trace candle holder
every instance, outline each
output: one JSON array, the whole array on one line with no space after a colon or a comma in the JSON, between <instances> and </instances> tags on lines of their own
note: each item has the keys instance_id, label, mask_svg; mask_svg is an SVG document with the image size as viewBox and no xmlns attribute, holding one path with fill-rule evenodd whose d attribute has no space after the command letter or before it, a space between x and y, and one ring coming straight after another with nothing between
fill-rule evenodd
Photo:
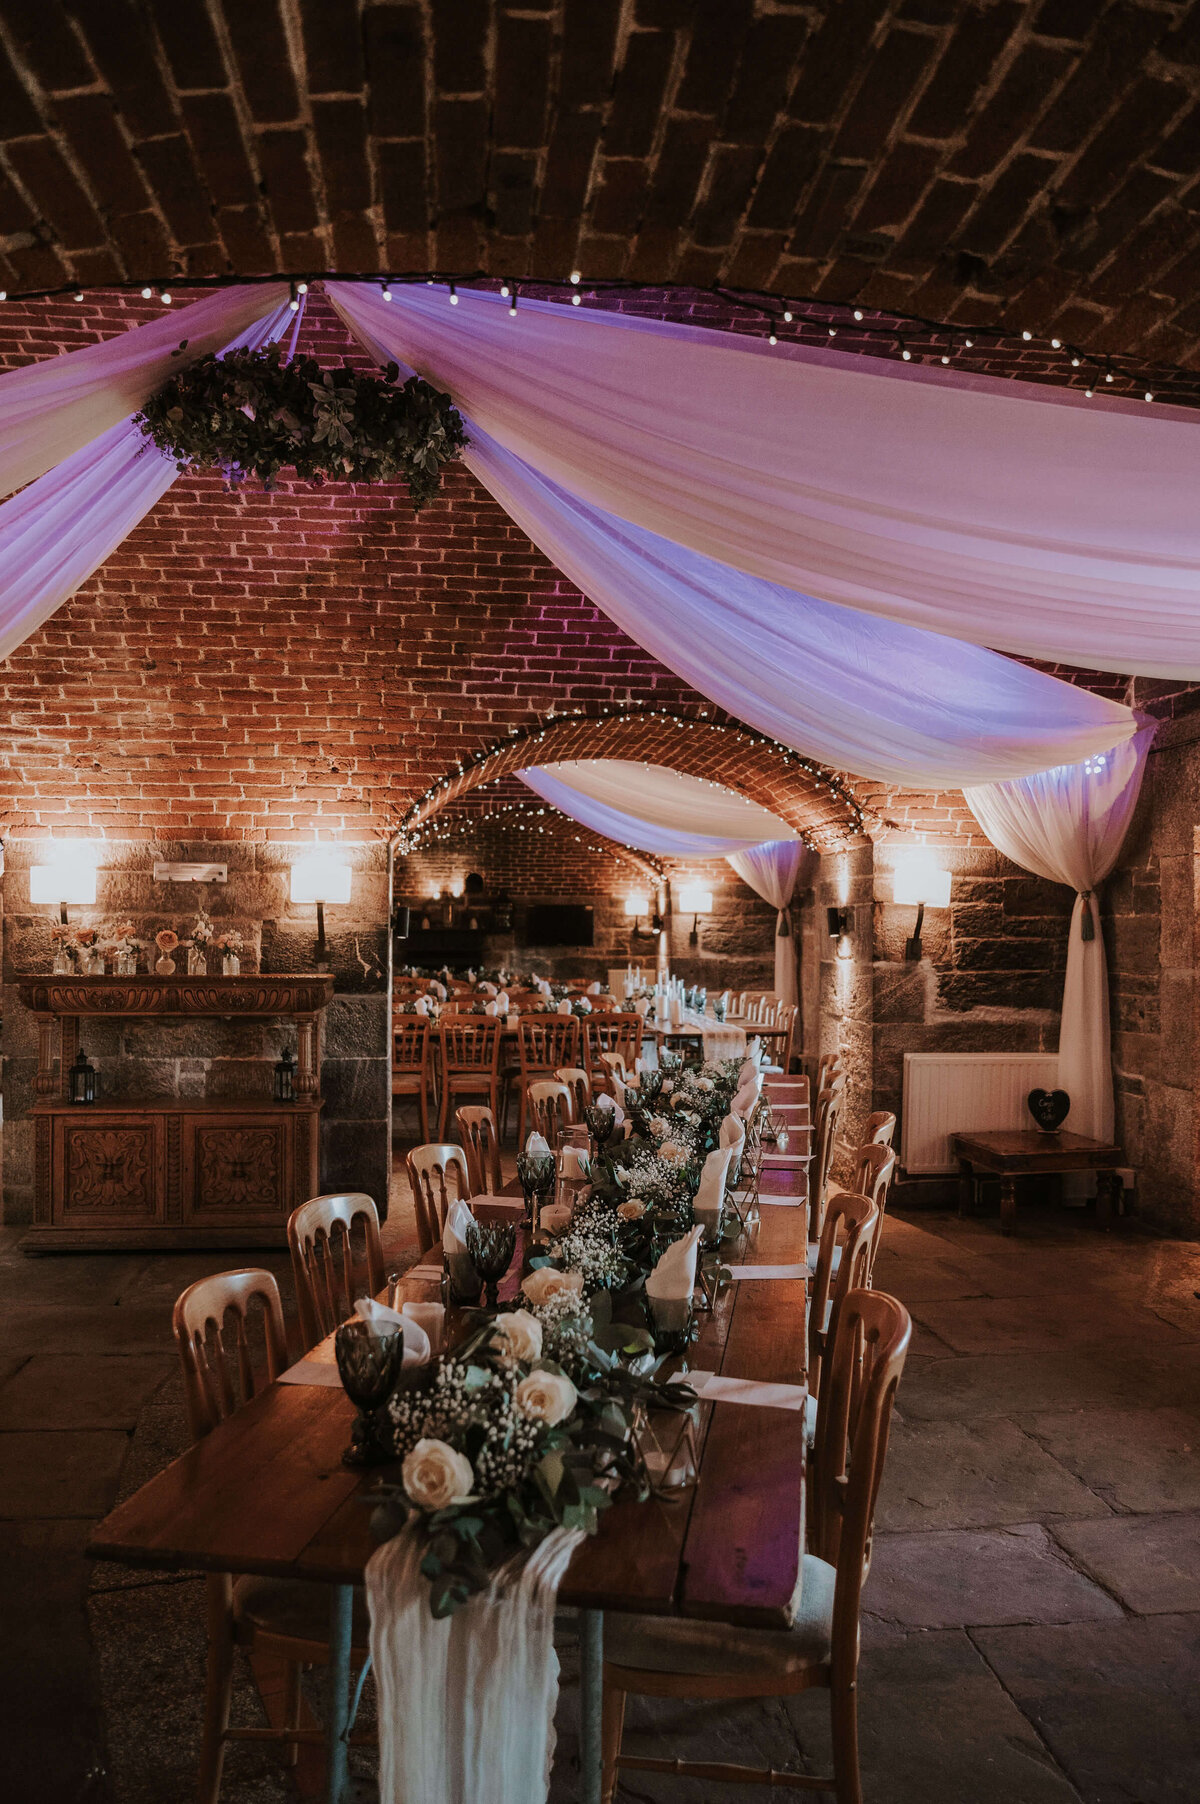
<instances>
[{"instance_id":1,"label":"candle holder","mask_svg":"<svg viewBox=\"0 0 1200 1804\"><path fill-rule=\"evenodd\" d=\"M335 1332L334 1341L336 1363L344 1390L358 1410L352 1431L351 1445L342 1454L343 1463L354 1466L378 1463L392 1457L392 1451L384 1445L379 1430L378 1414L394 1390L402 1368L404 1343L403 1329L399 1327L380 1335L368 1322L355 1319L342 1324Z\"/></svg>"}]
</instances>

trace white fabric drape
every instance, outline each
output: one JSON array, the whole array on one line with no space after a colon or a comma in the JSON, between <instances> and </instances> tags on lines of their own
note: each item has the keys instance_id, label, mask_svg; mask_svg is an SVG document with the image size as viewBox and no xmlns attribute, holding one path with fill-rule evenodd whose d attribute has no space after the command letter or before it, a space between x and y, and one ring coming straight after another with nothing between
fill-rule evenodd
<instances>
[{"instance_id":1,"label":"white fabric drape","mask_svg":"<svg viewBox=\"0 0 1200 1804\"><path fill-rule=\"evenodd\" d=\"M7 655L60 607L107 558L177 479L175 463L147 441L129 417L107 430L0 506L0 660ZM294 316L285 301L221 348L258 348L280 337ZM174 322L185 327L191 308L182 310ZM261 305L262 290L250 291Z\"/></svg>"},{"instance_id":2,"label":"white fabric drape","mask_svg":"<svg viewBox=\"0 0 1200 1804\"><path fill-rule=\"evenodd\" d=\"M740 795L667 767L626 760L606 759L555 763L519 771L520 778L545 800L585 826L612 839L661 856L720 857L758 843L765 838L797 839L795 832L777 816Z\"/></svg>"},{"instance_id":3,"label":"white fabric drape","mask_svg":"<svg viewBox=\"0 0 1200 1804\"><path fill-rule=\"evenodd\" d=\"M403 287L389 305L374 288L334 281L328 291L348 324L451 394L475 427L584 502L732 567L804 594L1002 650L1125 672L1178 677L1200 676L1200 522L1193 502L1200 485L1200 428L1187 410L1016 382L715 332L597 310L523 301L515 318L499 295L467 292L450 308L444 288Z\"/></svg>"},{"instance_id":4,"label":"white fabric drape","mask_svg":"<svg viewBox=\"0 0 1200 1804\"><path fill-rule=\"evenodd\" d=\"M817 855L796 841L770 841L727 856L727 862L745 883L777 910L777 928L775 940L775 989L785 1004L791 1005L799 1002L797 953L789 909L798 880L803 870L807 879L817 867ZM781 1063L787 1070L786 1055Z\"/></svg>"},{"instance_id":5,"label":"white fabric drape","mask_svg":"<svg viewBox=\"0 0 1200 1804\"><path fill-rule=\"evenodd\" d=\"M416 1538L405 1532L375 1550L364 1576L371 1619L370 1645L378 1694L380 1804L545 1804L555 1743L554 1719L558 1690L558 1662L552 1641L557 1590L582 1535L556 1529L528 1557L447 1619L435 1620L430 1613L428 1581L419 1572L421 1550Z\"/></svg>"},{"instance_id":6,"label":"white fabric drape","mask_svg":"<svg viewBox=\"0 0 1200 1804\"><path fill-rule=\"evenodd\" d=\"M135 412L180 367L218 350L289 300L286 282L225 288L182 309L165 309L162 317L98 343L58 357L44 359L0 375L0 495L6 495L48 471Z\"/></svg>"},{"instance_id":7,"label":"white fabric drape","mask_svg":"<svg viewBox=\"0 0 1200 1804\"><path fill-rule=\"evenodd\" d=\"M1112 1140L1114 1119L1106 961L1095 891L1116 863L1140 791L1145 762L1155 730L1153 725L1140 729L1133 740L1085 764L1051 770L1014 782L965 790L966 803L994 846L1022 867L1049 880L1070 885L1077 893L1071 922L1060 1031L1058 1083L1072 1098L1065 1130L1103 1141Z\"/></svg>"}]
</instances>

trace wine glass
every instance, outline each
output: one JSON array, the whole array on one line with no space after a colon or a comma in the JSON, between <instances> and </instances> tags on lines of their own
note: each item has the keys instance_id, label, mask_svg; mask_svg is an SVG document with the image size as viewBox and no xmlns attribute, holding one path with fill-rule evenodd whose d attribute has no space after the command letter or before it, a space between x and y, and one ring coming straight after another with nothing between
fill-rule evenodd
<instances>
[{"instance_id":1,"label":"wine glass","mask_svg":"<svg viewBox=\"0 0 1200 1804\"><path fill-rule=\"evenodd\" d=\"M585 1120L598 1152L603 1148L612 1136L616 1126L616 1114L614 1109L598 1103L587 1105L584 1112Z\"/></svg>"},{"instance_id":2,"label":"wine glass","mask_svg":"<svg viewBox=\"0 0 1200 1804\"><path fill-rule=\"evenodd\" d=\"M394 1389L402 1368L404 1343L403 1329L398 1326L381 1334L369 1323L355 1318L341 1325L334 1334L335 1359L343 1387L358 1411L353 1427L351 1444L342 1455L343 1462L349 1465L371 1464L391 1457L390 1451L381 1444L376 1416Z\"/></svg>"},{"instance_id":3,"label":"wine glass","mask_svg":"<svg viewBox=\"0 0 1200 1804\"><path fill-rule=\"evenodd\" d=\"M485 1306L493 1310L498 1309L498 1284L503 1279L511 1265L516 1246L517 1230L515 1223L483 1223L473 1222L466 1231L466 1249L475 1267L486 1286Z\"/></svg>"},{"instance_id":4,"label":"wine glass","mask_svg":"<svg viewBox=\"0 0 1200 1804\"><path fill-rule=\"evenodd\" d=\"M556 1179L556 1163L552 1154L529 1154L523 1151L517 1154L516 1164L525 1199L527 1223L536 1231L539 1225L540 1208L553 1190Z\"/></svg>"}]
</instances>

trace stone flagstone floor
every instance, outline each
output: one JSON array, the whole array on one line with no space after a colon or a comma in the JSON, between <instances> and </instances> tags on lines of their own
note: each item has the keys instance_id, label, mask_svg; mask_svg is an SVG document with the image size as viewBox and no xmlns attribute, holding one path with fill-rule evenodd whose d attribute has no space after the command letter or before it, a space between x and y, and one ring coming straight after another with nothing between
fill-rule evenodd
<instances>
[{"instance_id":1,"label":"stone flagstone floor","mask_svg":"<svg viewBox=\"0 0 1200 1804\"><path fill-rule=\"evenodd\" d=\"M1200 1794L1200 1280L1200 1246L1156 1240L1129 1227L1107 1238L1063 1210L1029 1208L1018 1239L1001 1241L993 1219L890 1215L876 1278L911 1307L918 1332L901 1390L865 1603L861 1702L867 1804L1191 1804ZM186 1437L168 1330L172 1300L193 1277L234 1263L232 1256L142 1255L24 1260L12 1229L0 1232L0 1794L18 1804L155 1804L192 1795L203 1666L203 1594L199 1580L92 1566L81 1555L91 1522L180 1450ZM817 1692L791 1702L724 1709L631 1705L627 1748L822 1768L828 1756L827 1701ZM228 1760L223 1804L278 1804L294 1794L268 1754L235 1747ZM563 1635L563 1690L554 1804L572 1800L577 1691L570 1628ZM621 1799L705 1804L714 1787L630 1773ZM258 1721L256 1696L244 1674L235 1704L242 1721ZM394 1258L411 1232L402 1209L388 1231ZM763 1794L741 1787L718 1794L734 1804ZM289 1291L283 1256L262 1258Z\"/></svg>"}]
</instances>

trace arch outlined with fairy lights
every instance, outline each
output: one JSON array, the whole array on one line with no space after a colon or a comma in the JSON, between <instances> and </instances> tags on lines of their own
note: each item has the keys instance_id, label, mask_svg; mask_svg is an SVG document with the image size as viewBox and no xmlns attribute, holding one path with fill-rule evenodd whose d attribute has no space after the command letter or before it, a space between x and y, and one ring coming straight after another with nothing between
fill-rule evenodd
<instances>
[{"instance_id":1,"label":"arch outlined with fairy lights","mask_svg":"<svg viewBox=\"0 0 1200 1804\"><path fill-rule=\"evenodd\" d=\"M398 854L417 850L422 842L422 829L453 803L497 779L537 765L575 760L626 759L665 766L734 791L777 815L817 851L832 851L862 839L876 820L838 774L741 723L715 720L703 713L676 707L632 704L592 711L582 709L558 713L518 730L465 758L409 805L392 840Z\"/></svg>"}]
</instances>

